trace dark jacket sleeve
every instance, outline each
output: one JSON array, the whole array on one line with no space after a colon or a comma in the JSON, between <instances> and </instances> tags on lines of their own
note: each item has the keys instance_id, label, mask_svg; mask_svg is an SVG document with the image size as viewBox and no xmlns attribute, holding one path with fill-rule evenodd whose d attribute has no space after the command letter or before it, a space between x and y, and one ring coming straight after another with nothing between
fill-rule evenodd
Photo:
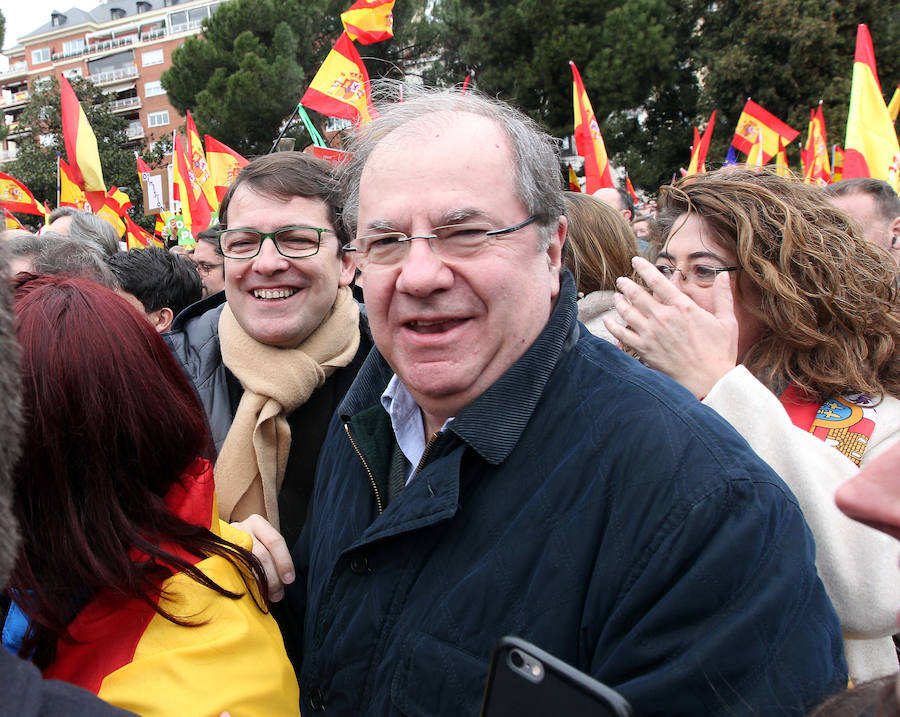
<instances>
[{"instance_id":1,"label":"dark jacket sleeve","mask_svg":"<svg viewBox=\"0 0 900 717\"><path fill-rule=\"evenodd\" d=\"M637 562L623 586L619 610L603 626L596 643L591 672L601 674L631 701L639 715L703 714L708 715L803 715L825 695L844 689L847 677L838 622L814 568L814 541L794 498L781 483L747 479L722 482L671 516ZM598 565L591 590L603 590L603 565Z\"/></svg>"}]
</instances>

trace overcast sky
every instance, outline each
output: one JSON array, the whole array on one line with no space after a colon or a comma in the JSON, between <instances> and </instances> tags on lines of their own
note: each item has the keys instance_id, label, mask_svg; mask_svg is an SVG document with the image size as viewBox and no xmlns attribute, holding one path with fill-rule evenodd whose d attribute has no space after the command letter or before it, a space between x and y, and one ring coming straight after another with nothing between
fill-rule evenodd
<instances>
[{"instance_id":1,"label":"overcast sky","mask_svg":"<svg viewBox=\"0 0 900 717\"><path fill-rule=\"evenodd\" d=\"M83 10L91 10L101 4L101 0L65 0L58 2L51 0L15 0L11 2L3 2L2 12L6 20L5 36L3 42L3 48L9 48L17 44L17 38L33 30L50 21L51 14L55 9L64 12L73 6ZM0 57L0 72L8 67L8 60L4 57Z\"/></svg>"}]
</instances>

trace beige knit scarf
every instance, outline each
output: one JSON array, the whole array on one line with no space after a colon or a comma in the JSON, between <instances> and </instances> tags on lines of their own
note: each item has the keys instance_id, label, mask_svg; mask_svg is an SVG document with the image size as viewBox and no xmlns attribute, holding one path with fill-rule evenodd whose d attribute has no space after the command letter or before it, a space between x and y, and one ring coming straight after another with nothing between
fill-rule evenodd
<instances>
[{"instance_id":1,"label":"beige knit scarf","mask_svg":"<svg viewBox=\"0 0 900 717\"><path fill-rule=\"evenodd\" d=\"M306 402L312 393L337 369L350 363L359 347L359 310L348 287L341 287L330 313L313 333L295 349L278 348L260 343L249 336L237 322L227 303L220 316L218 328L223 362L239 380L244 390L235 416L215 465L214 471L220 517L227 521L243 520L254 512L264 516L278 529L279 523L277 497L283 478L291 443L291 435L287 415Z\"/></svg>"}]
</instances>

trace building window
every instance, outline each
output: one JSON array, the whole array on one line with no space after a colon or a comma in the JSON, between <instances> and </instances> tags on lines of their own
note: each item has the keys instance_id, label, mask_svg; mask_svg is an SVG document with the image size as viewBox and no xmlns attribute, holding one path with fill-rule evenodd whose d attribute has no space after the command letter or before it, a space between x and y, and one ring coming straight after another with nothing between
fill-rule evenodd
<instances>
[{"instance_id":1,"label":"building window","mask_svg":"<svg viewBox=\"0 0 900 717\"><path fill-rule=\"evenodd\" d=\"M112 20L120 19L125 17L126 13L124 9L116 7L112 7L114 8L110 8L110 15Z\"/></svg>"},{"instance_id":2,"label":"building window","mask_svg":"<svg viewBox=\"0 0 900 717\"><path fill-rule=\"evenodd\" d=\"M164 126L169 124L169 114L168 109L164 111L154 112L148 114L148 124L150 128L155 127Z\"/></svg>"},{"instance_id":3,"label":"building window","mask_svg":"<svg viewBox=\"0 0 900 717\"><path fill-rule=\"evenodd\" d=\"M32 60L33 65L44 63L50 61L50 47L45 47L39 49L33 50L31 54Z\"/></svg>"},{"instance_id":4,"label":"building window","mask_svg":"<svg viewBox=\"0 0 900 717\"><path fill-rule=\"evenodd\" d=\"M153 65L162 64L164 60L163 48L142 52L142 65L145 67Z\"/></svg>"},{"instance_id":5,"label":"building window","mask_svg":"<svg viewBox=\"0 0 900 717\"><path fill-rule=\"evenodd\" d=\"M83 69L80 67L75 67L70 69L63 71L62 75L68 79L77 78L81 78L83 75Z\"/></svg>"},{"instance_id":6,"label":"building window","mask_svg":"<svg viewBox=\"0 0 900 717\"><path fill-rule=\"evenodd\" d=\"M149 97L159 95L166 94L166 90L161 86L161 81L149 81L144 83L144 87L145 97Z\"/></svg>"},{"instance_id":7,"label":"building window","mask_svg":"<svg viewBox=\"0 0 900 717\"><path fill-rule=\"evenodd\" d=\"M33 79L31 83L31 86L34 91L39 91L47 88L50 86L52 77L48 76L41 76Z\"/></svg>"},{"instance_id":8,"label":"building window","mask_svg":"<svg viewBox=\"0 0 900 717\"><path fill-rule=\"evenodd\" d=\"M64 42L63 49L63 55L71 55L79 53L84 49L85 45L84 38L78 38Z\"/></svg>"}]
</instances>

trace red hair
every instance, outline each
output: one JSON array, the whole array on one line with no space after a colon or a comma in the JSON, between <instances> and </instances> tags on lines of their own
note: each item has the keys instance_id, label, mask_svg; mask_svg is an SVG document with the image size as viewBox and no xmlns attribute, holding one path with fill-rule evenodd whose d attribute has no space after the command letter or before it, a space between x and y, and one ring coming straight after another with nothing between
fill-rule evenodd
<instances>
[{"instance_id":1,"label":"red hair","mask_svg":"<svg viewBox=\"0 0 900 717\"><path fill-rule=\"evenodd\" d=\"M112 291L82 279L43 275L20 286L15 293L16 328L22 349L23 401L26 416L24 449L15 473L15 507L24 541L9 584L22 608L32 619L32 630L21 651L42 668L54 660L57 639L65 636L81 600L102 589L145 601L166 618L179 622L157 605L161 581L178 569L229 598L241 597L218 586L189 562L159 547L161 543L173 543L195 556L222 555L255 580L263 597L265 581L258 561L248 552L172 514L164 502L165 495L197 457L213 458L214 450L202 405L169 348L145 318ZM152 557L148 562L132 562L128 554L132 547Z\"/></svg>"}]
</instances>

